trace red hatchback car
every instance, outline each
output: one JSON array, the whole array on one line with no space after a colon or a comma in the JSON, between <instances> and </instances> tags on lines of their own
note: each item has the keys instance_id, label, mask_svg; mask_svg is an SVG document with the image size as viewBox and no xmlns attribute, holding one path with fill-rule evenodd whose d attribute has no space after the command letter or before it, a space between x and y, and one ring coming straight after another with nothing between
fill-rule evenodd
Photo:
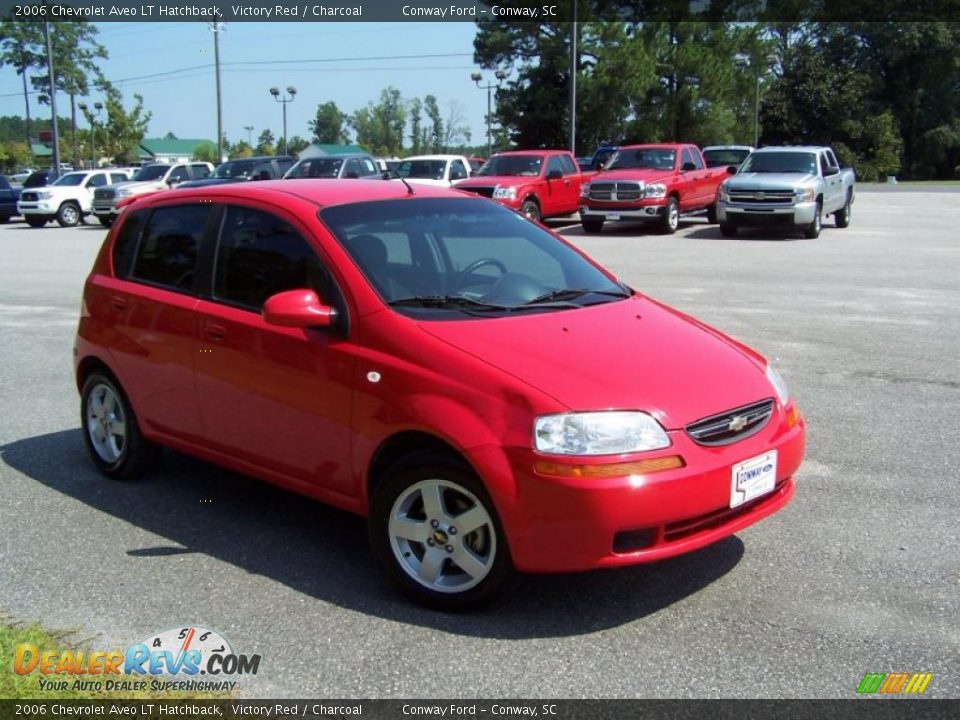
<instances>
[{"instance_id":1,"label":"red hatchback car","mask_svg":"<svg viewBox=\"0 0 960 720\"><path fill-rule=\"evenodd\" d=\"M790 501L804 449L804 423L780 376L762 357L734 340L629 288L559 236L488 199L425 186L309 180L220 186L159 194L130 205L109 233L86 283L74 354L85 441L95 464L110 477L130 479L150 466L160 445L189 453L368 517L371 548L388 575L417 600L449 610L490 598L513 571L565 572L658 560L705 546L781 509Z\"/></svg>"}]
</instances>

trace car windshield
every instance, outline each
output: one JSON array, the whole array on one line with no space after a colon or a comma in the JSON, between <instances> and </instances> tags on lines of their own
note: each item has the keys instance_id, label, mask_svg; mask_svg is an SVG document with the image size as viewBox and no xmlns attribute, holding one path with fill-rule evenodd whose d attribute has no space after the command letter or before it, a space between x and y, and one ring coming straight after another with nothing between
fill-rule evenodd
<instances>
[{"instance_id":1,"label":"car windshield","mask_svg":"<svg viewBox=\"0 0 960 720\"><path fill-rule=\"evenodd\" d=\"M257 166L261 164L261 161L253 160L238 160L223 163L215 170L214 177L220 179L231 179L245 177L249 176Z\"/></svg>"},{"instance_id":2,"label":"car windshield","mask_svg":"<svg viewBox=\"0 0 960 720\"><path fill-rule=\"evenodd\" d=\"M168 170L170 166L160 165L151 165L141 168L135 175L134 180L139 181L150 181L162 179Z\"/></svg>"},{"instance_id":3,"label":"car windshield","mask_svg":"<svg viewBox=\"0 0 960 720\"><path fill-rule=\"evenodd\" d=\"M290 170L286 176L287 179L300 178L337 178L344 161L342 158L321 157L317 158L312 158L300 161Z\"/></svg>"},{"instance_id":4,"label":"car windshield","mask_svg":"<svg viewBox=\"0 0 960 720\"><path fill-rule=\"evenodd\" d=\"M671 170L675 168L676 153L674 149L641 147L635 148L622 149L616 152L606 169L648 169Z\"/></svg>"},{"instance_id":5,"label":"car windshield","mask_svg":"<svg viewBox=\"0 0 960 720\"><path fill-rule=\"evenodd\" d=\"M800 152L764 152L762 153L755 153L750 156L741 168L741 172L747 173L751 172L760 173L787 173L816 174L816 157L814 153Z\"/></svg>"},{"instance_id":6,"label":"car windshield","mask_svg":"<svg viewBox=\"0 0 960 720\"><path fill-rule=\"evenodd\" d=\"M708 167L739 166L749 155L751 150L743 149L715 149L713 150L704 150L703 155L704 159Z\"/></svg>"},{"instance_id":7,"label":"car windshield","mask_svg":"<svg viewBox=\"0 0 960 720\"><path fill-rule=\"evenodd\" d=\"M446 160L428 160L418 159L416 160L405 160L398 165L396 172L401 178L428 179L440 180L444 179L444 175L446 164Z\"/></svg>"},{"instance_id":8,"label":"car windshield","mask_svg":"<svg viewBox=\"0 0 960 720\"><path fill-rule=\"evenodd\" d=\"M507 314L565 310L629 297L630 292L544 228L493 202L462 198L414 198L401 200L365 202L323 208L318 214L382 298L398 312L440 319L472 317L501 317Z\"/></svg>"},{"instance_id":9,"label":"car windshield","mask_svg":"<svg viewBox=\"0 0 960 720\"><path fill-rule=\"evenodd\" d=\"M78 186L82 184L87 176L83 173L70 173L65 175L64 175L54 182L53 185L60 186Z\"/></svg>"},{"instance_id":10,"label":"car windshield","mask_svg":"<svg viewBox=\"0 0 960 720\"><path fill-rule=\"evenodd\" d=\"M507 155L493 157L478 170L476 175L481 176L529 176L534 177L539 176L543 157L535 155Z\"/></svg>"}]
</instances>

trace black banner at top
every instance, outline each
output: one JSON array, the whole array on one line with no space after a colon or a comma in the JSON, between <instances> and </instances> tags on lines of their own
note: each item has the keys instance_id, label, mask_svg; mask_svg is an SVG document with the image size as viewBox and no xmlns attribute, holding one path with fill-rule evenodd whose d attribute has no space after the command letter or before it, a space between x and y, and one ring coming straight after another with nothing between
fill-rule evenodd
<instances>
[{"instance_id":1,"label":"black banner at top","mask_svg":"<svg viewBox=\"0 0 960 720\"><path fill-rule=\"evenodd\" d=\"M535 23L580 21L585 22L673 22L696 21L725 22L867 22L960 21L960 0L749 0L527 0L46 0L0 0L0 19L11 20L66 22L81 20L100 22L120 21L125 22L217 21L236 22L406 22L423 21L446 22L506 21Z\"/></svg>"}]
</instances>

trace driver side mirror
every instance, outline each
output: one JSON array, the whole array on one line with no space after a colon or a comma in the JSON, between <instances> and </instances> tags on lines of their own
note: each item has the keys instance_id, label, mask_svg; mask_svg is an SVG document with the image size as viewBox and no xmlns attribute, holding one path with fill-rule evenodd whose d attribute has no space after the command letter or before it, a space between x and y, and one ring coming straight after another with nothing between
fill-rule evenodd
<instances>
[{"instance_id":1,"label":"driver side mirror","mask_svg":"<svg viewBox=\"0 0 960 720\"><path fill-rule=\"evenodd\" d=\"M681 168L681 172L695 171L697 168L696 164L692 162L684 162Z\"/></svg>"},{"instance_id":2,"label":"driver side mirror","mask_svg":"<svg viewBox=\"0 0 960 720\"><path fill-rule=\"evenodd\" d=\"M726 167L726 173L729 175L734 175L738 172L738 167L734 165L731 165Z\"/></svg>"},{"instance_id":3,"label":"driver side mirror","mask_svg":"<svg viewBox=\"0 0 960 720\"><path fill-rule=\"evenodd\" d=\"M182 179L178 177L170 177L167 181L168 186L172 186L178 184L183 181L182 180Z\"/></svg>"},{"instance_id":4,"label":"driver side mirror","mask_svg":"<svg viewBox=\"0 0 960 720\"><path fill-rule=\"evenodd\" d=\"M557 180L562 178L562 171L557 169L553 169L548 171L546 175L546 180Z\"/></svg>"},{"instance_id":5,"label":"driver side mirror","mask_svg":"<svg viewBox=\"0 0 960 720\"><path fill-rule=\"evenodd\" d=\"M297 289L278 293L268 298L264 304L262 311L262 318L269 324L283 327L306 328L326 328L331 326L336 315L336 311L333 307L322 304L314 291L306 289Z\"/></svg>"},{"instance_id":6,"label":"driver side mirror","mask_svg":"<svg viewBox=\"0 0 960 720\"><path fill-rule=\"evenodd\" d=\"M824 176L832 176L837 174L840 172L840 168L837 166L833 166L832 165L824 167Z\"/></svg>"}]
</instances>

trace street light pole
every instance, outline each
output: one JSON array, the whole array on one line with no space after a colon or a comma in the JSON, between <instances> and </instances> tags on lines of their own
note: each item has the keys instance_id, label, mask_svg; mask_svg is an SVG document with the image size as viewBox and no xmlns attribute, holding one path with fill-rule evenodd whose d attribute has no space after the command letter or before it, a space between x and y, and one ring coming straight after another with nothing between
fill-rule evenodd
<instances>
[{"instance_id":1,"label":"street light pole","mask_svg":"<svg viewBox=\"0 0 960 720\"><path fill-rule=\"evenodd\" d=\"M492 90L501 86L502 82L506 77L506 73L498 69L494 74L498 82L481 85L482 74L478 72L471 73L471 78L479 89L487 91L487 105L486 124L487 146L487 152L488 160L492 153L491 127L492 113Z\"/></svg>"},{"instance_id":2,"label":"street light pole","mask_svg":"<svg viewBox=\"0 0 960 720\"><path fill-rule=\"evenodd\" d=\"M252 132L255 126L249 125L243 127L248 132L248 144L252 149Z\"/></svg>"},{"instance_id":3,"label":"street light pole","mask_svg":"<svg viewBox=\"0 0 960 720\"><path fill-rule=\"evenodd\" d=\"M759 147L759 116L760 88L764 75L761 67L758 63L756 66L755 81L754 127L754 147ZM742 53L735 55L734 62L736 66L743 69L751 67L751 63L749 57ZM778 59L775 55L770 54L765 57L767 71L773 71Z\"/></svg>"},{"instance_id":4,"label":"street light pole","mask_svg":"<svg viewBox=\"0 0 960 720\"><path fill-rule=\"evenodd\" d=\"M287 104L293 101L297 91L294 86L288 86L285 93L282 97L279 88L275 87L271 87L269 91L276 101L282 103L283 107L283 155L287 155Z\"/></svg>"}]
</instances>

